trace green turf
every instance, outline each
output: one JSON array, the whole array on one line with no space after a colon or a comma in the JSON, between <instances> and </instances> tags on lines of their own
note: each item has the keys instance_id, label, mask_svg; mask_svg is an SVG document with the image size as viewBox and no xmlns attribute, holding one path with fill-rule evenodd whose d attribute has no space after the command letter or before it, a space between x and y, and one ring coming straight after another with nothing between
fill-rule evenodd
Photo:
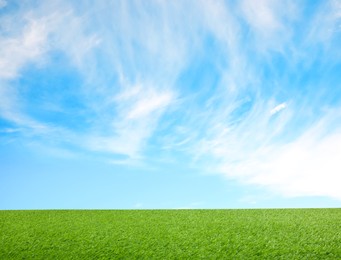
<instances>
[{"instance_id":1,"label":"green turf","mask_svg":"<svg viewBox=\"0 0 341 260\"><path fill-rule=\"evenodd\" d=\"M341 259L341 209L268 209L266 210L163 210L99 211L95 210L91 211L0 211L0 259L157 259L284 259Z\"/></svg>"}]
</instances>

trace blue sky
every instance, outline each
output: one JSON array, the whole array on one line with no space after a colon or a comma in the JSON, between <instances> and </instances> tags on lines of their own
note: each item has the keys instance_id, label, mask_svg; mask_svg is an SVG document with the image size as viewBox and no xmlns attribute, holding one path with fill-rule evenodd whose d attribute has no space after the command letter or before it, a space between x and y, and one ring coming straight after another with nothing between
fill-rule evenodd
<instances>
[{"instance_id":1,"label":"blue sky","mask_svg":"<svg viewBox=\"0 0 341 260\"><path fill-rule=\"evenodd\" d=\"M0 0L0 209L87 209L218 208L311 207L341 207L341 0L322 1L265 0L257 1L128 1Z\"/></svg>"}]
</instances>

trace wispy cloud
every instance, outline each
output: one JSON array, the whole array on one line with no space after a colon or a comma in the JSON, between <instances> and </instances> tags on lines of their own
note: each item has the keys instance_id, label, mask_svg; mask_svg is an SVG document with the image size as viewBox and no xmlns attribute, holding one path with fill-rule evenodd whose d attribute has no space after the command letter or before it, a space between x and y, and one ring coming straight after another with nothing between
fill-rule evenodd
<instances>
[{"instance_id":1,"label":"wispy cloud","mask_svg":"<svg viewBox=\"0 0 341 260\"><path fill-rule=\"evenodd\" d=\"M34 61L40 57L44 52L46 47L47 33L47 29L44 23L44 19L40 20L31 19L27 16L27 21L22 31L19 35L14 35L11 37L4 37L0 38L0 79L11 79L17 76L19 70L26 64L31 61Z\"/></svg>"},{"instance_id":2,"label":"wispy cloud","mask_svg":"<svg viewBox=\"0 0 341 260\"><path fill-rule=\"evenodd\" d=\"M326 134L326 130L331 122L327 122L323 119L298 138L291 142L281 145L273 143L261 150L255 150L253 155L242 162L228 164L224 171L228 175L238 172L234 177L244 182L268 187L275 192L289 196L305 196L309 195L320 196L327 196L340 199L341 197L337 184L340 180L339 172L340 164L338 159L341 153L340 146L340 128L336 129L335 132Z\"/></svg>"},{"instance_id":3,"label":"wispy cloud","mask_svg":"<svg viewBox=\"0 0 341 260\"><path fill-rule=\"evenodd\" d=\"M61 146L65 144L112 157L111 163L127 165L131 162L146 161L156 158L181 156L187 160L176 163L185 163L245 183L262 186L286 196L327 196L340 199L341 194L337 189L340 152L340 124L337 119L340 111L340 82L338 78L340 62L340 1L321 2L312 7L312 14L307 15L307 6L293 1L243 1L236 3L224 1L196 1L180 2L152 1L148 3L135 1L109 3L105 1L82 1L82 5L60 0L21 9L6 18L6 26L0 28L3 32L0 37L0 116L13 123L15 128L26 129L39 140L52 139ZM31 78L28 71L54 85L41 68L55 69L61 59L65 68L72 69L72 76L78 79L73 82L66 71L63 79L42 98L29 96L20 85L20 78ZM44 98L53 105L54 109L37 105ZM54 98L59 92L67 103ZM62 123L57 120L51 122L50 118L62 118ZM66 91L66 85L72 86Z\"/></svg>"},{"instance_id":4,"label":"wispy cloud","mask_svg":"<svg viewBox=\"0 0 341 260\"><path fill-rule=\"evenodd\" d=\"M284 103L282 103L276 106L272 109L271 108L270 114L273 115L279 112L287 107L287 105L284 101Z\"/></svg>"},{"instance_id":5,"label":"wispy cloud","mask_svg":"<svg viewBox=\"0 0 341 260\"><path fill-rule=\"evenodd\" d=\"M6 24L9 24L8 28L9 32L16 32L6 37L4 36L0 36L0 96L1 100L0 107L0 113L2 117L15 122L19 124L24 123L32 126L37 125L39 128L39 124L30 119L26 116L20 113L20 99L18 96L18 90L11 86L7 81L18 77L19 71L30 62L33 62L40 58L45 51L47 34L47 30L43 22L38 19L32 19L28 16L24 17L25 25L20 31L15 28L16 17L12 17Z\"/></svg>"},{"instance_id":6,"label":"wispy cloud","mask_svg":"<svg viewBox=\"0 0 341 260\"><path fill-rule=\"evenodd\" d=\"M253 47L258 51L266 51L269 49L281 52L290 46L290 39L293 33L292 26L293 21L297 19L297 15L299 11L299 5L294 4L293 1L276 1L272 0L250 1L246 0L240 2L241 17L245 20L248 25L253 41Z\"/></svg>"},{"instance_id":7,"label":"wispy cloud","mask_svg":"<svg viewBox=\"0 0 341 260\"><path fill-rule=\"evenodd\" d=\"M139 92L129 97L123 98L130 91L130 84L125 81L135 81L134 77L129 79L130 68L122 68L123 61L117 66L114 53L112 59L105 62L105 66L113 70L107 75L111 78L119 74L124 76L124 83L121 79L118 86L114 86L111 82L104 78L97 65L100 61L94 54L97 46L101 45L103 54L110 56L111 51L118 42L113 41L114 46L106 45L112 40L113 32L108 33L102 26L97 33L92 31L96 27L89 27L84 17L79 16L68 6L59 1L55 1L51 6L47 5L40 6L36 9L24 11L12 17L8 24L13 27L9 31L18 31L18 35L1 38L1 77L4 82L1 87L1 95L5 101L1 105L2 116L16 124L33 130L37 133L43 133L37 129L45 128L49 134L63 133L67 140L84 147L94 150L126 154L134 157L138 152L145 139L149 136L158 118L169 104L172 98L171 90L154 88L151 84L145 85L143 81L137 82L140 87ZM24 111L25 106L22 102L29 102L22 93L5 81L20 77L19 72L27 65L39 62L43 58L48 58L50 52L59 50L65 52L70 58L73 65L77 67L84 78L84 84L80 89L80 98L84 103L86 109L94 111L98 118L92 120L91 128L98 130L76 134L72 128L39 122ZM15 26L15 22L21 16L25 17L21 26ZM69 109L65 106L58 108L59 113ZM159 84L159 82L150 81L154 84ZM101 36L104 42L101 44ZM114 112L111 116L109 111ZM123 23L124 28L127 23Z\"/></svg>"},{"instance_id":8,"label":"wispy cloud","mask_svg":"<svg viewBox=\"0 0 341 260\"><path fill-rule=\"evenodd\" d=\"M249 24L256 30L263 34L263 35L271 33L276 30L281 29L282 25L276 9L278 8L280 3L279 1L265 0L257 1L257 2L245 0L241 2L241 8L244 15Z\"/></svg>"},{"instance_id":9,"label":"wispy cloud","mask_svg":"<svg viewBox=\"0 0 341 260\"><path fill-rule=\"evenodd\" d=\"M288 44L289 48L277 48L285 59L281 64L270 64L271 75L262 75L270 58L271 63L272 57L265 53L263 48L252 55L266 58L266 63L256 59L248 67L242 66L250 58L241 53L234 54L241 59L236 66L228 68L225 72L228 76L221 81L221 85L239 86L232 88L233 92L218 88L211 98L215 103L206 102L206 113L191 116L194 118L187 126L189 136L195 134L196 139L187 144L193 148L189 151L195 158L195 165L206 168L207 172L219 172L230 178L236 179L244 183L250 183L262 186L286 196L326 196L340 199L341 194L333 183L339 183L338 171L341 167L336 158L340 156L338 134L340 128L338 123L329 119L332 114L336 119L339 108L332 108L326 111L321 107L322 99L317 97L313 91L308 94L295 90L295 97L290 97L290 108L287 101L276 105L273 100L277 98L278 92L291 92L285 82L289 81L285 77L278 78L278 71L271 72L277 66L286 66L289 72L299 62L306 62L296 54L307 50L299 49L301 45L294 36L294 28L287 28L289 19L294 19L300 8L295 9L290 2L289 9L279 7L277 2L269 1L257 2L257 8L250 2L245 1L242 6L245 18L256 33L263 37L270 43L269 47L273 49L272 43L282 39ZM326 83L305 81L304 84L316 85L311 90L322 84L329 90L330 79ZM310 45L309 50L319 42L310 39L304 43ZM319 15L327 17L330 10L322 8ZM310 57L307 64L311 64L311 59L318 63L321 57ZM243 46L242 38L235 38L236 42ZM202 128L200 121L204 118L206 127ZM256 86L247 91L243 86ZM268 80L272 81L271 88L267 89ZM259 39L249 39L257 45ZM335 59L331 56L325 56L321 59ZM233 34L238 35L239 27ZM333 24L328 24L329 28L333 28ZM288 17L287 11L292 12ZM266 47L263 40L261 44ZM241 50L234 47L235 51Z\"/></svg>"}]
</instances>

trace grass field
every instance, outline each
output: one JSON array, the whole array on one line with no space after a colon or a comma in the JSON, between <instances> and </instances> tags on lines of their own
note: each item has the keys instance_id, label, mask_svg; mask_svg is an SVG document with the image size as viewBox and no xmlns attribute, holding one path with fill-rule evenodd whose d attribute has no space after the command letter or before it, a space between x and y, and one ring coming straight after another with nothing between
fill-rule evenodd
<instances>
[{"instance_id":1,"label":"grass field","mask_svg":"<svg viewBox=\"0 0 341 260\"><path fill-rule=\"evenodd\" d=\"M5 211L0 211L0 259L154 259L265 259L341 259L341 209L268 209L264 210L108 210L87 210Z\"/></svg>"}]
</instances>

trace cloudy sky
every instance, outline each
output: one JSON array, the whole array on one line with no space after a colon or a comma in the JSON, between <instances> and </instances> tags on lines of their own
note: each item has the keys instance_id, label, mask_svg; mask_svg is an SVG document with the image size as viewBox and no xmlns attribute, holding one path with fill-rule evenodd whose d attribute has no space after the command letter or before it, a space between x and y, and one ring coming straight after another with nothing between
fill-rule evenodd
<instances>
[{"instance_id":1,"label":"cloudy sky","mask_svg":"<svg viewBox=\"0 0 341 260\"><path fill-rule=\"evenodd\" d=\"M212 1L200 0L171 1L159 0L137 1L73 0L0 0L0 209L92 208L132 209L137 208L233 208L282 207L341 207L341 1L277 0Z\"/></svg>"}]
</instances>

